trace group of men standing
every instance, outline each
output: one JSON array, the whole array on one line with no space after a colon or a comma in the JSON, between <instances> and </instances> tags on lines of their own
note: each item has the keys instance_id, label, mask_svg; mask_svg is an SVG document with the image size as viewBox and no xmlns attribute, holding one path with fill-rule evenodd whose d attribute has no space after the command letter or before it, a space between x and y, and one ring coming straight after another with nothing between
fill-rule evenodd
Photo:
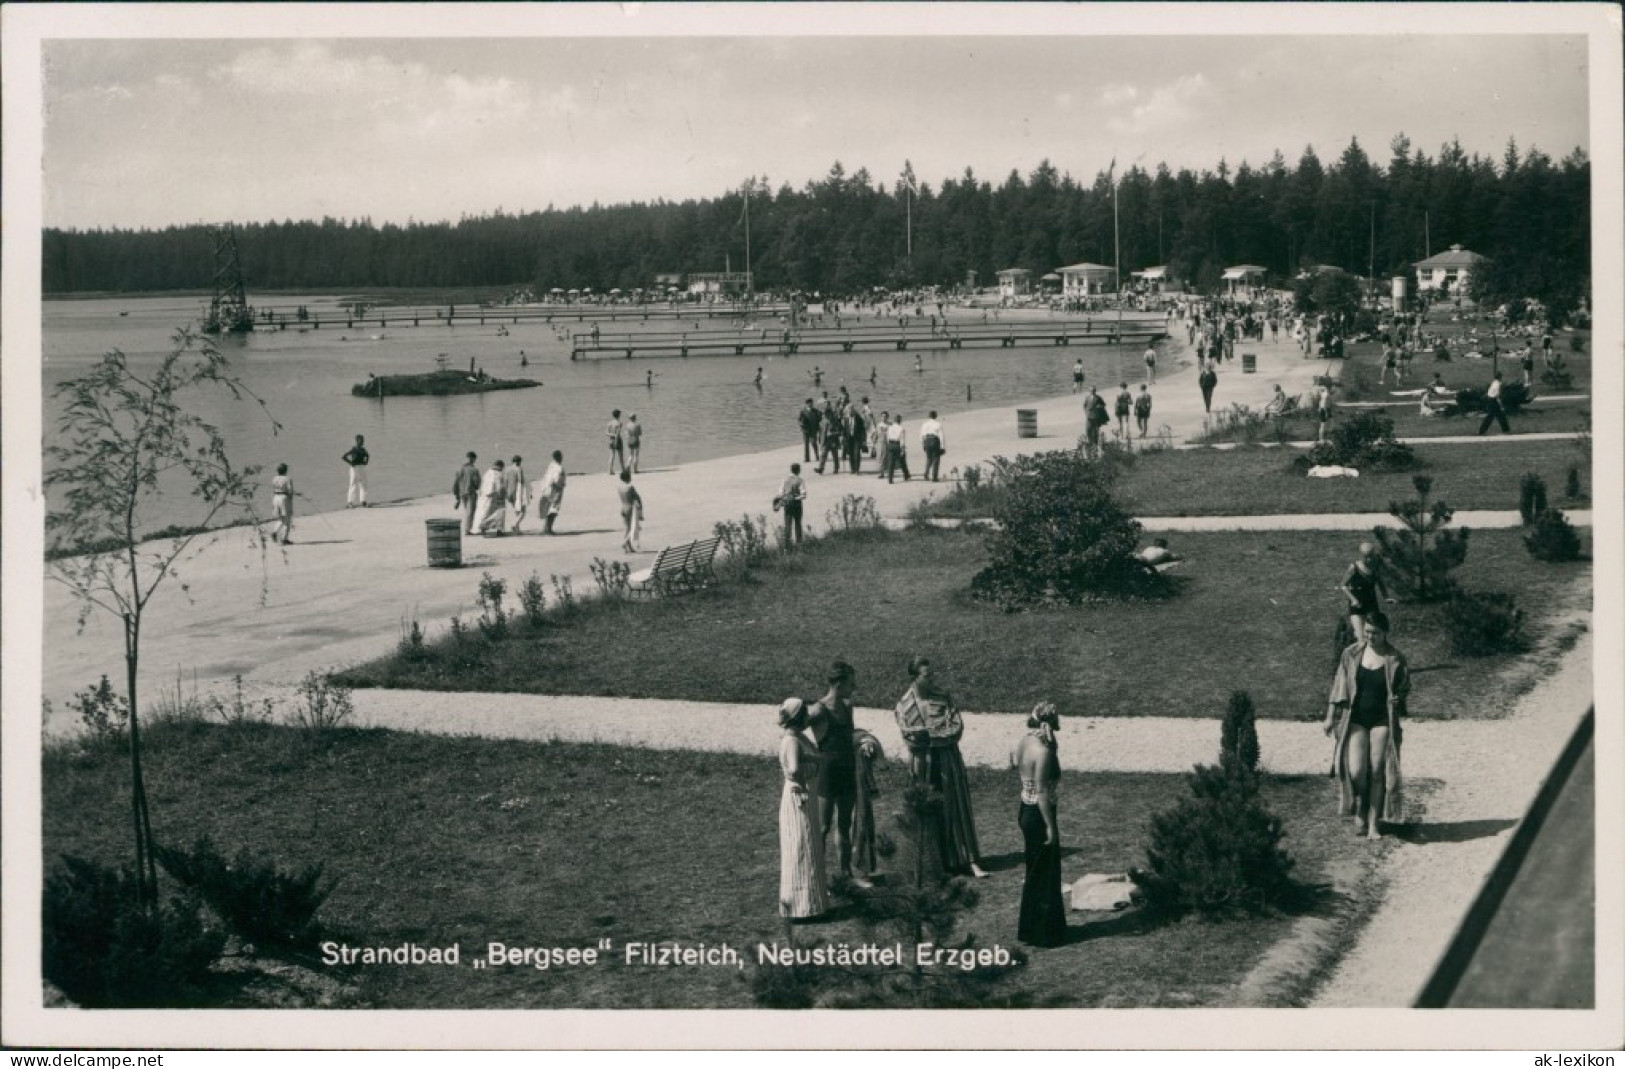
<instances>
[{"instance_id":1,"label":"group of men standing","mask_svg":"<svg viewBox=\"0 0 1625 1069\"><path fill-rule=\"evenodd\" d=\"M833 473L839 474L843 457L851 474L860 474L863 455L878 456L881 466L879 477L893 483L899 471L906 482L912 477L907 463L906 434L901 413L881 412L878 417L872 412L867 396L854 403L843 386L838 397L832 399L826 392L818 402L809 397L797 417L803 438L804 462L818 461L817 473L823 475L827 464L833 464ZM927 459L922 478L938 481L940 477L940 458L946 451L944 429L934 409L920 427L921 445Z\"/></svg>"},{"instance_id":2,"label":"group of men standing","mask_svg":"<svg viewBox=\"0 0 1625 1069\"><path fill-rule=\"evenodd\" d=\"M494 460L483 474L479 471L476 452L471 451L466 454L465 464L455 473L453 486L454 504L464 514L464 534L471 535L497 536L518 532L532 501L532 490L523 470L521 456L513 455L510 465L500 459ZM543 534L552 534L567 480L563 467L562 451L555 450L537 493L540 500L539 513L544 516Z\"/></svg>"}]
</instances>

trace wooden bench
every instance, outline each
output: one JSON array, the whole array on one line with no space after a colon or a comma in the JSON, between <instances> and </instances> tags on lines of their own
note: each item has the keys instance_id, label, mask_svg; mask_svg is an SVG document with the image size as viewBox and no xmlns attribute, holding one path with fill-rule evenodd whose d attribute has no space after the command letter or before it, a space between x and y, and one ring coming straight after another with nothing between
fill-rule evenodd
<instances>
[{"instance_id":1,"label":"wooden bench","mask_svg":"<svg viewBox=\"0 0 1625 1069\"><path fill-rule=\"evenodd\" d=\"M713 561L721 538L713 537L661 549L650 568L635 573L628 577L629 591L635 595L665 595L700 589L714 581Z\"/></svg>"}]
</instances>

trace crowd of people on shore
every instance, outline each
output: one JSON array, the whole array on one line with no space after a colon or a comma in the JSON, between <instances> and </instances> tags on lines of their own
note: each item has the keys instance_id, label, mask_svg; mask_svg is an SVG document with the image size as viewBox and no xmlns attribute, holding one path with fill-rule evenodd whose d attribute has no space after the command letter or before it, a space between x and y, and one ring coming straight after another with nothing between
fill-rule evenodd
<instances>
[{"instance_id":1,"label":"crowd of people on shore","mask_svg":"<svg viewBox=\"0 0 1625 1069\"><path fill-rule=\"evenodd\" d=\"M817 462L816 474L840 474L843 460L850 474L861 474L864 458L879 460L879 477L892 484L900 473L905 482L911 479L907 447L908 434L902 413L885 411L876 414L867 395L855 401L844 385L833 398L827 390L817 399L808 397L796 417L803 442L803 463ZM940 460L947 450L946 435L937 411L932 409L917 429L925 463L920 477L929 481L940 481Z\"/></svg>"}]
</instances>

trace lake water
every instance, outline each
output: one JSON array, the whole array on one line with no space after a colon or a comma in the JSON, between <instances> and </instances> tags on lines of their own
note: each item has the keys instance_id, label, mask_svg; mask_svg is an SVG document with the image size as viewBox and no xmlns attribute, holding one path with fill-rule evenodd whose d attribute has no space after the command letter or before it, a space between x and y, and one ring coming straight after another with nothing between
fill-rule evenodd
<instances>
[{"instance_id":1,"label":"lake water","mask_svg":"<svg viewBox=\"0 0 1625 1069\"><path fill-rule=\"evenodd\" d=\"M375 501L449 494L453 475L470 449L486 460L522 454L531 477L539 479L551 450L561 449L571 472L608 470L603 427L616 407L645 426L641 467L650 469L799 443L796 412L815 390L808 372L816 365L824 370L822 390L870 397L874 410L902 410L912 431L930 408L944 414L1068 393L1074 359L1083 356L1091 383L1104 384L1139 373L1139 351L1133 347L921 348L767 356L571 360L567 333L591 327L520 322L500 328L494 320L484 324L346 327L329 322L319 330L263 330L217 340L235 374L263 399L282 429L276 434L258 406L200 392L195 409L220 427L235 463L263 465L266 484L279 461L288 463L305 513L343 507L347 470L340 457L361 433L371 454L368 494ZM170 349L174 330L199 318L205 302L197 296L50 301L43 305L43 382L47 441L55 425L52 386L87 370L107 349L120 348L136 367L150 366ZM442 352L455 369L474 362L495 377L540 379L541 388L456 397L364 399L349 392L369 375L429 372ZM326 320L339 314L339 298L280 296L271 301L279 310L303 304ZM603 323L604 332L676 329L669 319L642 324ZM700 320L703 329L723 329L731 320ZM158 524L186 520L180 512L151 519ZM958 311L965 323L981 322L981 312ZM762 388L752 384L757 365L765 368ZM657 373L652 389L644 384L646 370ZM917 352L923 360L923 374L913 371Z\"/></svg>"}]
</instances>

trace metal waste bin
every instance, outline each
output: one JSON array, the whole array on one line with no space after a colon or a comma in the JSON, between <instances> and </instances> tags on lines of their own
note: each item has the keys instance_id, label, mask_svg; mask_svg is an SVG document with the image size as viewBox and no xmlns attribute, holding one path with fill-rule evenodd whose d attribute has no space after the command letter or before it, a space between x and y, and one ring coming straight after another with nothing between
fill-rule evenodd
<instances>
[{"instance_id":1,"label":"metal waste bin","mask_svg":"<svg viewBox=\"0 0 1625 1069\"><path fill-rule=\"evenodd\" d=\"M1249 352L1242 354L1242 372L1245 374L1255 373L1257 369L1257 355Z\"/></svg>"},{"instance_id":2,"label":"metal waste bin","mask_svg":"<svg viewBox=\"0 0 1625 1069\"><path fill-rule=\"evenodd\" d=\"M1018 438L1038 438L1037 410L1029 409L1017 409Z\"/></svg>"},{"instance_id":3,"label":"metal waste bin","mask_svg":"<svg viewBox=\"0 0 1625 1069\"><path fill-rule=\"evenodd\" d=\"M453 568L462 566L462 521L458 519L430 519L425 521L426 526L429 566Z\"/></svg>"}]
</instances>

